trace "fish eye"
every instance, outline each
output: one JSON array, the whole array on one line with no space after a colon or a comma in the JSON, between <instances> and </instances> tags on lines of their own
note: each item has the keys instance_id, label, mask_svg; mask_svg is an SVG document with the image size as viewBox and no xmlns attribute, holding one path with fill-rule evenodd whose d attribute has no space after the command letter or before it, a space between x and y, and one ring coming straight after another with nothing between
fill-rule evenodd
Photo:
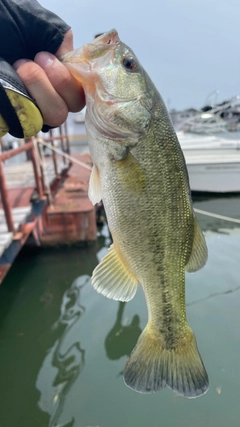
<instances>
[{"instance_id":1,"label":"fish eye","mask_svg":"<svg viewBox=\"0 0 240 427\"><path fill-rule=\"evenodd\" d=\"M127 70L132 71L136 69L137 65L136 61L132 58L124 58L123 61L123 65Z\"/></svg>"}]
</instances>

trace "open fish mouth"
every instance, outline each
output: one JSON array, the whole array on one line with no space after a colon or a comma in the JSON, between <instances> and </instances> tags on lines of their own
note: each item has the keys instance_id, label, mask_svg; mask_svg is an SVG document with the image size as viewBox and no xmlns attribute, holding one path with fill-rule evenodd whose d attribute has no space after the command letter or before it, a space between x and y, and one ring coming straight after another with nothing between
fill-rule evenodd
<instances>
[{"instance_id":1,"label":"open fish mouth","mask_svg":"<svg viewBox=\"0 0 240 427\"><path fill-rule=\"evenodd\" d=\"M101 67L104 68L108 64L114 61L115 51L121 42L118 35L117 31L114 29L99 36L91 42L86 44L79 48L60 57L59 60L68 68L78 81L80 81L81 85L87 87L90 91L94 91L95 81L94 76L95 68Z\"/></svg>"},{"instance_id":2,"label":"open fish mouth","mask_svg":"<svg viewBox=\"0 0 240 427\"><path fill-rule=\"evenodd\" d=\"M99 36L91 42L86 44L80 48L79 48L60 57L59 56L59 60L66 64L76 64L85 63L97 59L105 54L108 50L115 50L116 46L120 43L120 39L116 30L114 29L110 31Z\"/></svg>"}]
</instances>

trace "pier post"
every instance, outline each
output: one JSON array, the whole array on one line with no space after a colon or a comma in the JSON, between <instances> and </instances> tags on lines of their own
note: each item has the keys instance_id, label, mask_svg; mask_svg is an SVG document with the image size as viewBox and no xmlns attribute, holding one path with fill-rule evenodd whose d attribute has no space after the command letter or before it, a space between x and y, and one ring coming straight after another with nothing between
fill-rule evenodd
<instances>
[{"instance_id":1,"label":"pier post","mask_svg":"<svg viewBox=\"0 0 240 427\"><path fill-rule=\"evenodd\" d=\"M64 138L63 133L62 126L60 126L59 129L60 134L61 146L62 151L65 152L64 142ZM66 164L66 160L65 156L61 156L63 157L63 161L65 165Z\"/></svg>"},{"instance_id":2,"label":"pier post","mask_svg":"<svg viewBox=\"0 0 240 427\"><path fill-rule=\"evenodd\" d=\"M37 147L38 153L40 160L39 169L40 167L40 177L42 185L43 192L45 193L47 191L46 187L45 182L44 170L42 160L43 162L43 158L41 149L40 144L37 143L36 145ZM36 156L36 151L35 154ZM37 159L37 156L36 157Z\"/></svg>"},{"instance_id":3,"label":"pier post","mask_svg":"<svg viewBox=\"0 0 240 427\"><path fill-rule=\"evenodd\" d=\"M64 126L64 131L66 138L67 149L67 153L70 154L70 142L68 132L67 121L65 121Z\"/></svg>"},{"instance_id":4,"label":"pier post","mask_svg":"<svg viewBox=\"0 0 240 427\"><path fill-rule=\"evenodd\" d=\"M31 151L31 158L33 165L34 174L35 178L36 186L39 196L40 199L42 199L44 198L44 194L42 184L41 178L39 175L37 161L34 146L32 146Z\"/></svg>"},{"instance_id":5,"label":"pier post","mask_svg":"<svg viewBox=\"0 0 240 427\"><path fill-rule=\"evenodd\" d=\"M14 232L14 223L12 213L8 196L8 194L4 172L2 164L2 161L0 161L0 190L3 208L4 209L5 217L7 224L9 233L10 232Z\"/></svg>"},{"instance_id":6,"label":"pier post","mask_svg":"<svg viewBox=\"0 0 240 427\"><path fill-rule=\"evenodd\" d=\"M59 176L57 164L56 153L53 149L52 151L52 155L54 167L55 174L56 178L59 178L60 174ZM54 145L53 132L52 130L49 131L50 137L50 143L53 147L54 149Z\"/></svg>"}]
</instances>

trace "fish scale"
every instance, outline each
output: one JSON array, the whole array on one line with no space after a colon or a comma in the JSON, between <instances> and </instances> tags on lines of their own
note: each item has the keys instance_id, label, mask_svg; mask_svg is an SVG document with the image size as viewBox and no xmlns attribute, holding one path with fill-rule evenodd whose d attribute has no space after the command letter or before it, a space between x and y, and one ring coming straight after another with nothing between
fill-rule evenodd
<instances>
[{"instance_id":1,"label":"fish scale","mask_svg":"<svg viewBox=\"0 0 240 427\"><path fill-rule=\"evenodd\" d=\"M113 239L113 244L107 254L93 272L92 285L100 293L115 300L128 301L134 297L138 284L142 285L148 309L148 322L129 358L124 370L124 382L131 388L140 393L150 393L167 386L185 397L196 397L206 392L208 387L208 377L199 353L194 335L186 320L185 297L185 271L196 271L205 264L207 257L206 243L193 212L186 166L182 152L165 106L158 92L131 49L121 42L116 31L112 30L63 58L63 62L81 83L85 92L87 109L86 126L91 156L94 164L89 186L89 193L93 203L103 200L109 226Z\"/></svg>"}]
</instances>

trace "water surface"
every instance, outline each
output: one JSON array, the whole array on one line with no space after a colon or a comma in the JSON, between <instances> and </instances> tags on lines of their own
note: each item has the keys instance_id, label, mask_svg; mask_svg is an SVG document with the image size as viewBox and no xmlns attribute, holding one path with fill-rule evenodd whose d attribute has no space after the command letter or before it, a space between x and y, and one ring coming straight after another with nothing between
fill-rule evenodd
<instances>
[{"instance_id":1,"label":"water surface","mask_svg":"<svg viewBox=\"0 0 240 427\"><path fill-rule=\"evenodd\" d=\"M109 300L96 293L90 285L90 277L93 269L105 252L110 241L107 228L103 229L97 243L91 246L48 249L23 249L0 289L0 409L1 427L158 427L238 427L240 423L240 227L223 221L198 216L202 227L206 232L209 255L209 260L205 268L194 274L186 274L186 291L188 320L196 335L200 351L209 375L210 388L207 394L197 399L190 400L179 397L170 390L165 389L152 395L139 395L125 386L122 379L122 372L128 356L147 320L147 312L144 297L140 287L133 301L126 304ZM230 216L240 217L240 197L196 201L195 207Z\"/></svg>"}]
</instances>

